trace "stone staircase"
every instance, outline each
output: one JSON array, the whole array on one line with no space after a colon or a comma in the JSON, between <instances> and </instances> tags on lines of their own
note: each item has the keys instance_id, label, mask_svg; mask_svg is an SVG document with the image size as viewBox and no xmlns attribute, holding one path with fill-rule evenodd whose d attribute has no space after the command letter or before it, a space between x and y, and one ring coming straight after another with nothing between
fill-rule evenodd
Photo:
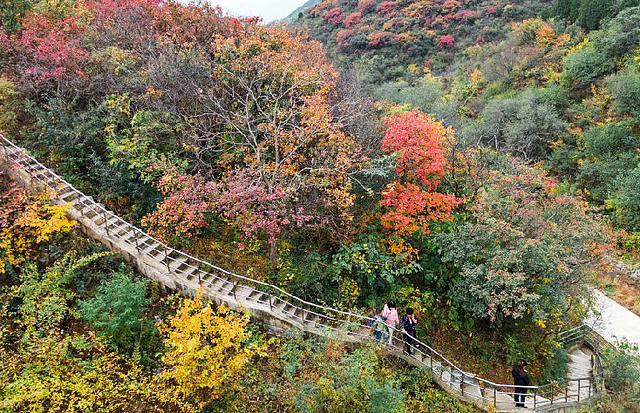
<instances>
[{"instance_id":1,"label":"stone staircase","mask_svg":"<svg viewBox=\"0 0 640 413\"><path fill-rule=\"evenodd\" d=\"M193 291L201 290L205 296L217 302L245 311L273 326L298 328L315 335L326 336L349 342L363 342L372 340L368 317L318 305L294 296L275 286L227 271L215 265L171 248L115 215L91 198L82 193L0 134L0 160L11 175L26 186L48 191L55 202L69 205L68 215L78 222L83 232L120 254L143 274L170 289ZM515 411L512 384L497 384L464 371L428 345L416 340L414 346L415 355L409 356L402 353L401 333L396 332L393 343L386 347L388 351L417 367L426 367L435 381L445 390L459 398L485 408L492 406L499 412ZM585 400L597 391L601 377L593 375L582 350L572 355L572 374L580 381L576 385L574 378L542 386L530 386L526 407L541 410L548 406Z\"/></svg>"}]
</instances>

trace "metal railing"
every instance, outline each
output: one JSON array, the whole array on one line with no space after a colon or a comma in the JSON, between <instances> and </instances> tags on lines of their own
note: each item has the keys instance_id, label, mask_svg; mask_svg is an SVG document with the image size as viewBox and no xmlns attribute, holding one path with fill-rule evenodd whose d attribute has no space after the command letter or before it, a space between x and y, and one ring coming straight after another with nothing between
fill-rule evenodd
<instances>
[{"instance_id":1,"label":"metal railing","mask_svg":"<svg viewBox=\"0 0 640 413\"><path fill-rule=\"evenodd\" d=\"M137 254L164 271L171 280L189 288L202 288L204 294L253 309L271 312L275 316L316 334L335 335L343 340L360 341L373 340L369 324L373 318L312 303L291 294L274 285L233 273L215 265L174 249L127 222L75 188L71 184L43 165L21 148L0 134L0 145L4 158L18 166L45 188L57 195L60 201L69 202L85 221L101 230L111 244L123 251ZM510 384L498 384L464 371L433 348L414 338L409 346L413 351L412 359L418 364L429 368L432 374L446 390L484 406L493 405L497 410L513 408L514 385ZM588 389L588 398L596 391L601 375L563 380L539 386L517 386L528 390L528 402L533 408L561 402L579 402L585 399L580 390ZM404 343L401 333L393 327L388 327L394 332L393 340L386 345L394 351L400 352ZM568 334L578 333L571 330Z\"/></svg>"}]
</instances>

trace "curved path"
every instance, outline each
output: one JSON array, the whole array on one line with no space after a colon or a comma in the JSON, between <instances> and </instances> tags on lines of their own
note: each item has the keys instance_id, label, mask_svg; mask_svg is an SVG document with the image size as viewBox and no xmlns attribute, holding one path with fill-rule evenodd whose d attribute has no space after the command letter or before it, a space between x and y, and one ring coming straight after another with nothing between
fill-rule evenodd
<instances>
[{"instance_id":1,"label":"curved path","mask_svg":"<svg viewBox=\"0 0 640 413\"><path fill-rule=\"evenodd\" d=\"M625 339L631 344L636 344L640 345L640 317L621 305L598 290L593 290L596 313L590 315L586 322L590 326L611 344L615 345L618 340Z\"/></svg>"},{"instance_id":2,"label":"curved path","mask_svg":"<svg viewBox=\"0 0 640 413\"><path fill-rule=\"evenodd\" d=\"M83 232L122 255L142 273L169 288L190 291L202 289L204 295L216 301L251 312L253 316L278 327L294 326L310 333L352 342L362 342L371 340L368 317L318 305L298 298L275 286L236 274L171 248L115 215L71 185L0 134L0 160L4 159L5 167L16 179L25 185L50 191L54 202L71 205L67 214L79 223ZM515 410L512 384L498 384L481 378L458 367L430 346L416 340L414 347L415 354L412 358L402 354L402 342L394 341L388 350L413 365L425 367L442 388L459 398L485 408L493 406L499 411L511 411ZM585 375L541 386L530 386L526 406L541 411L553 411L571 402L584 400L596 392L601 382L600 375L593 375L588 367L579 373ZM580 339L582 335L567 335L568 339ZM401 334L393 334L397 341ZM583 395L585 386L589 390Z\"/></svg>"}]
</instances>

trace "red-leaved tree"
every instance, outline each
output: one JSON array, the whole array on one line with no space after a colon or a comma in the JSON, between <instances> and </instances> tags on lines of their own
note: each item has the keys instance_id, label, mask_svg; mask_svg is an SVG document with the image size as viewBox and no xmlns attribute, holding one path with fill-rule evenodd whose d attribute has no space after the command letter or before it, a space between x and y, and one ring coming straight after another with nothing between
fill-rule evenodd
<instances>
[{"instance_id":1,"label":"red-leaved tree","mask_svg":"<svg viewBox=\"0 0 640 413\"><path fill-rule=\"evenodd\" d=\"M381 206L387 208L387 212L382 216L382 225L402 234L410 234L418 230L429 233L429 222L437 221L444 222L453 221L453 209L462 201L454 195L439 193L437 189L448 165L443 145L445 141L452 139L453 130L444 126L418 110L394 115L385 121L386 131L383 141L382 151L396 155L396 179L386 187L382 194Z\"/></svg>"}]
</instances>

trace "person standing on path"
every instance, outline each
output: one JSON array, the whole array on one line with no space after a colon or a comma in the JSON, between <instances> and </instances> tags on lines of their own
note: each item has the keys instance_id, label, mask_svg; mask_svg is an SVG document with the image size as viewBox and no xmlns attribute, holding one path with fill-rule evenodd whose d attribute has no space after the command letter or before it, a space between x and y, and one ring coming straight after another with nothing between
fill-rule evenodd
<instances>
[{"instance_id":1,"label":"person standing on path","mask_svg":"<svg viewBox=\"0 0 640 413\"><path fill-rule=\"evenodd\" d=\"M516 403L516 407L525 407L525 400L528 388L518 387L519 386L530 386L530 379L527 372L525 368L527 364L526 361L522 360L518 364L514 366L512 370L512 374L514 382L514 398Z\"/></svg>"},{"instance_id":2,"label":"person standing on path","mask_svg":"<svg viewBox=\"0 0 640 413\"><path fill-rule=\"evenodd\" d=\"M399 320L397 312L396 305L394 301L390 301L384 306L383 310L382 315L385 320L386 325L389 331L388 344L392 344L394 330L399 323Z\"/></svg>"},{"instance_id":3,"label":"person standing on path","mask_svg":"<svg viewBox=\"0 0 640 413\"><path fill-rule=\"evenodd\" d=\"M401 319L400 324L402 331L405 344L405 353L413 356L414 352L412 346L414 340L416 336L416 330L417 320L415 317L413 308L407 308L406 313Z\"/></svg>"}]
</instances>

